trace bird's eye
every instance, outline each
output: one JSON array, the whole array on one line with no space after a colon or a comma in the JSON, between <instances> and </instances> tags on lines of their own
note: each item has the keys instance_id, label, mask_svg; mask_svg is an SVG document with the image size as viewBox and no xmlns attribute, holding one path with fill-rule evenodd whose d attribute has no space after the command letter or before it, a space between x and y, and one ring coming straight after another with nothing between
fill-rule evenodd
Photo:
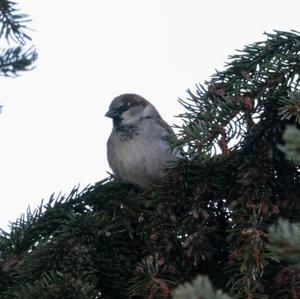
<instances>
[{"instance_id":1,"label":"bird's eye","mask_svg":"<svg viewBox=\"0 0 300 299\"><path fill-rule=\"evenodd\" d=\"M116 109L119 113L120 114L121 114L129 109L128 105L124 105L120 106L120 107Z\"/></svg>"}]
</instances>

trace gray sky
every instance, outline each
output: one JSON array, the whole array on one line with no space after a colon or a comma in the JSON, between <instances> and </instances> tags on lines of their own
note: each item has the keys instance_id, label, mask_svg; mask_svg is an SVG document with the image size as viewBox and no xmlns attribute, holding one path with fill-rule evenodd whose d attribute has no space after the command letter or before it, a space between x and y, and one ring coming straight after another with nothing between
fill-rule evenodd
<instances>
[{"instance_id":1,"label":"gray sky","mask_svg":"<svg viewBox=\"0 0 300 299\"><path fill-rule=\"evenodd\" d=\"M52 193L67 193L76 185L86 186L104 178L109 170L106 160L106 143L111 127L111 121L103 116L111 100L120 93L133 92L140 94L155 105L167 122L179 124L180 120L173 116L185 111L177 102L178 97L185 97L187 88L194 89L195 84L209 79L216 69L221 69L229 56L247 44L265 39L263 32L270 32L274 29L281 30L299 29L300 2L296 0L250 0L202 0L85 0L27 0L22 3L23 12L30 14L33 19L31 26L36 30L32 36L39 53L35 70L15 79L0 78L1 89L0 102L4 107L0 120L0 199L1 203L0 224L2 228L25 212L28 205L35 208L43 198L47 200Z\"/></svg>"}]
</instances>

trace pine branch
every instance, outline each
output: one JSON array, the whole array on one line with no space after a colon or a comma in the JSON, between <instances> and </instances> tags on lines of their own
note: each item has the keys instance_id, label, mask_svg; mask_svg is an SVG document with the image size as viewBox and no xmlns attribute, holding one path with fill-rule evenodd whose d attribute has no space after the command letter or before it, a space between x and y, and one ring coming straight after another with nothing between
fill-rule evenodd
<instances>
[{"instance_id":1,"label":"pine branch","mask_svg":"<svg viewBox=\"0 0 300 299\"><path fill-rule=\"evenodd\" d=\"M279 110L279 114L281 117L281 119L286 120L284 119L290 120L294 119L296 123L300 124L300 90L294 89L292 90L287 92L287 96L283 97L282 98L280 102L281 102L282 106Z\"/></svg>"},{"instance_id":2,"label":"pine branch","mask_svg":"<svg viewBox=\"0 0 300 299\"><path fill-rule=\"evenodd\" d=\"M138 264L135 271L136 273L135 277L132 280L131 287L129 288L129 292L132 297L137 296L141 296L144 298L154 298L158 297L167 298L170 296L171 291L177 283L173 280L168 279L168 275L171 271L167 264L166 264L164 256L159 257L157 253L156 256L149 256L142 261L142 262Z\"/></svg>"},{"instance_id":3,"label":"pine branch","mask_svg":"<svg viewBox=\"0 0 300 299\"><path fill-rule=\"evenodd\" d=\"M26 24L31 21L27 14L20 13L16 2L11 1L7 0L0 0L0 39L6 39L8 44L14 43L18 46L0 50L0 76L18 76L20 72L24 71L28 71L33 69L33 64L37 58L37 53L33 46L29 47L31 48L24 49L26 42L31 41L30 36L25 32L29 29Z\"/></svg>"},{"instance_id":4,"label":"pine branch","mask_svg":"<svg viewBox=\"0 0 300 299\"><path fill-rule=\"evenodd\" d=\"M231 62L227 64L227 69L212 76L212 80L205 85L197 85L195 92L188 90L189 97L185 100L180 99L181 104L188 110L181 116L186 124L181 130L182 142L187 145L192 156L194 152L204 152L210 156L220 151L228 155L228 143L236 143L232 148L232 152L240 146L244 138L255 126L259 120L267 100L272 94L272 102L280 109L283 105L281 100L286 94L288 88L299 89L299 78L300 66L299 61L300 37L298 32L284 32L276 31L275 34L267 34L267 41L255 43L246 47L236 55L231 56Z\"/></svg>"},{"instance_id":5,"label":"pine branch","mask_svg":"<svg viewBox=\"0 0 300 299\"><path fill-rule=\"evenodd\" d=\"M37 57L37 53L35 49L31 48L27 50L23 50L20 46L16 48L12 48L3 50L0 53L0 75L5 76L18 76L20 72L25 71L29 71L33 69L34 68L33 63L36 61Z\"/></svg>"},{"instance_id":6,"label":"pine branch","mask_svg":"<svg viewBox=\"0 0 300 299\"><path fill-rule=\"evenodd\" d=\"M6 0L0 0L0 38L4 37L8 42L12 41L16 43L21 43L19 44L24 45L26 41L31 40L30 36L25 33L25 30L28 29L27 23L31 21L27 14L19 13L19 9L17 7L17 3L12 1Z\"/></svg>"},{"instance_id":7,"label":"pine branch","mask_svg":"<svg viewBox=\"0 0 300 299\"><path fill-rule=\"evenodd\" d=\"M48 274L44 274L33 284L26 283L21 285L18 289L14 290L9 290L5 295L5 297L0 297L5 299L15 298L30 299L53 298L75 299L73 298L88 299L98 299L102 298L100 293L96 290L95 285L92 280L88 275L83 275L80 278L75 275L65 274L58 271L53 271Z\"/></svg>"}]
</instances>

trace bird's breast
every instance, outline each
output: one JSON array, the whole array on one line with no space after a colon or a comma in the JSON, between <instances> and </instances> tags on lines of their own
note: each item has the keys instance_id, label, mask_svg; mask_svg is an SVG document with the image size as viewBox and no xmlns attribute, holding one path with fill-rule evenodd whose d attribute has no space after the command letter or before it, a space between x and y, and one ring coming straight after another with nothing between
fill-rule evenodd
<instances>
[{"instance_id":1,"label":"bird's breast","mask_svg":"<svg viewBox=\"0 0 300 299\"><path fill-rule=\"evenodd\" d=\"M117 177L124 181L139 185L148 185L153 179L162 175L162 169L166 166L166 162L172 158L169 145L166 140L157 136L141 134L134 135L132 138L125 139L118 134L112 133L109 139L107 148L109 164Z\"/></svg>"}]
</instances>

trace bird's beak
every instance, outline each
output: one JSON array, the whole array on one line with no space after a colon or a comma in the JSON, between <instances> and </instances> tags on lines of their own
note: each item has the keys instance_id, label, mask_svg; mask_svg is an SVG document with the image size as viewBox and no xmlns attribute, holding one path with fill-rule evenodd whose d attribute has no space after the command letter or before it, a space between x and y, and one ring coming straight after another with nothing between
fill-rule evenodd
<instances>
[{"instance_id":1,"label":"bird's beak","mask_svg":"<svg viewBox=\"0 0 300 299\"><path fill-rule=\"evenodd\" d=\"M113 119L114 118L119 117L119 113L115 110L110 109L110 110L106 112L105 116Z\"/></svg>"}]
</instances>

